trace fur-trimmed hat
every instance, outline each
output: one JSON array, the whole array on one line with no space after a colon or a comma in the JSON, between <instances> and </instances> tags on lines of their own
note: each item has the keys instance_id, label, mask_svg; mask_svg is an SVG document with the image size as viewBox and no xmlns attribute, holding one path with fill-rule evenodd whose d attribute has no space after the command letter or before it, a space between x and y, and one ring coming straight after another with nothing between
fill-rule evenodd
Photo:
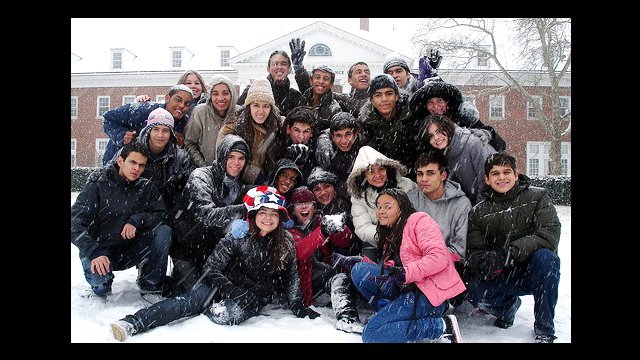
<instances>
[{"instance_id":1,"label":"fur-trimmed hat","mask_svg":"<svg viewBox=\"0 0 640 360\"><path fill-rule=\"evenodd\" d=\"M271 87L271 83L266 79L259 78L252 81L250 86L245 100L244 105L248 105L254 102L259 101L263 101L269 103L272 107L275 107L275 102L273 92Z\"/></svg>"},{"instance_id":2,"label":"fur-trimmed hat","mask_svg":"<svg viewBox=\"0 0 640 360\"><path fill-rule=\"evenodd\" d=\"M290 203L289 205L291 206L298 203L315 202L315 198L314 194L310 191L308 187L304 186L301 186L293 190L291 197Z\"/></svg>"},{"instance_id":3,"label":"fur-trimmed hat","mask_svg":"<svg viewBox=\"0 0 640 360\"><path fill-rule=\"evenodd\" d=\"M337 183L337 176L333 173L326 170L320 167L315 167L311 173L308 177L307 184L311 190L319 183L329 183L335 186Z\"/></svg>"},{"instance_id":4,"label":"fur-trimmed hat","mask_svg":"<svg viewBox=\"0 0 640 360\"><path fill-rule=\"evenodd\" d=\"M411 71L407 63L400 55L396 53L391 53L393 54L389 54L386 58L387 61L386 61L383 66L383 73L387 73L390 68L395 66L399 66L405 69L407 73L410 73Z\"/></svg>"},{"instance_id":5,"label":"fur-trimmed hat","mask_svg":"<svg viewBox=\"0 0 640 360\"><path fill-rule=\"evenodd\" d=\"M285 197L278 192L275 188L268 186L263 185L250 189L243 198L243 202L247 210L247 218L250 213L255 212L263 207L279 210L281 218L280 220L284 222L290 220L289 215L286 209L286 202Z\"/></svg>"},{"instance_id":6,"label":"fur-trimmed hat","mask_svg":"<svg viewBox=\"0 0 640 360\"><path fill-rule=\"evenodd\" d=\"M154 125L152 126L159 125L165 125L170 129L173 134L174 130L174 119L171 113L165 109L160 107L153 110L149 115L145 123L145 126Z\"/></svg>"},{"instance_id":7,"label":"fur-trimmed hat","mask_svg":"<svg viewBox=\"0 0 640 360\"><path fill-rule=\"evenodd\" d=\"M409 109L412 114L416 114L420 117L429 115L426 108L427 102L432 98L437 97L441 98L447 102L447 110L445 114L450 117L456 114L463 99L460 91L455 85L447 83L443 81L431 81L426 83L423 87L419 89L411 96L409 104Z\"/></svg>"},{"instance_id":8,"label":"fur-trimmed hat","mask_svg":"<svg viewBox=\"0 0 640 360\"><path fill-rule=\"evenodd\" d=\"M383 88L392 88L399 96L399 89L397 84L395 80L391 75L387 74L378 75L372 79L368 89L369 98L372 98L376 91Z\"/></svg>"}]
</instances>

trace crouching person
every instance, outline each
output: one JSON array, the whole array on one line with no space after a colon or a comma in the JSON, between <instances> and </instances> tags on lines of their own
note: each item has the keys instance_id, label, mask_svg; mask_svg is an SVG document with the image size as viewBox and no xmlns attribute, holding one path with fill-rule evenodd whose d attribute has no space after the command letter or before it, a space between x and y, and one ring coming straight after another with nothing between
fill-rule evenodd
<instances>
[{"instance_id":1,"label":"crouching person","mask_svg":"<svg viewBox=\"0 0 640 360\"><path fill-rule=\"evenodd\" d=\"M291 235L283 227L282 222L290 220L283 197L273 187L259 186L248 191L243 200L247 210L247 221L244 227L234 226L233 231L222 238L205 263L203 275L192 289L186 293L174 298L169 298L137 312L111 324L111 328L114 338L122 342L129 336L141 333L155 327L167 324L175 320L204 313L216 324L225 325L237 325L254 316L258 315L261 309L271 301L271 297L279 291L287 292L290 309L298 317L319 317L318 313L304 306L302 302L294 244Z\"/></svg>"},{"instance_id":2,"label":"crouching person","mask_svg":"<svg viewBox=\"0 0 640 360\"><path fill-rule=\"evenodd\" d=\"M95 295L104 298L111 293L114 276L113 271L125 270L134 266L140 267L137 281L143 299L151 303L159 301L167 266L169 250L171 243L171 228L163 223L167 216L164 203L157 188L147 179L140 178L150 156L149 151L142 143L132 142L124 146L115 163L106 165L92 173L71 208L71 243L77 246L85 277Z\"/></svg>"}]
</instances>

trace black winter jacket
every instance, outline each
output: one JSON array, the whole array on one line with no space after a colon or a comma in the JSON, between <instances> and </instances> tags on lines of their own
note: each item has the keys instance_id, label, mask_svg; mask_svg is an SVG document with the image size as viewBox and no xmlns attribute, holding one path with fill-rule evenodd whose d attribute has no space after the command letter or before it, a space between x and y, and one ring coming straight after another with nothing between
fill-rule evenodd
<instances>
[{"instance_id":1,"label":"black winter jacket","mask_svg":"<svg viewBox=\"0 0 640 360\"><path fill-rule=\"evenodd\" d=\"M92 260L99 256L105 256L115 255L116 248L129 248L135 239L123 239L121 233L124 225L128 223L136 227L138 234L152 230L162 222L167 222L167 215L164 203L156 187L147 179L141 178L129 183L123 176L119 175L119 167L117 163L108 165L98 169L92 173L71 207L71 243L77 246L82 257L87 257Z\"/></svg>"}]
</instances>

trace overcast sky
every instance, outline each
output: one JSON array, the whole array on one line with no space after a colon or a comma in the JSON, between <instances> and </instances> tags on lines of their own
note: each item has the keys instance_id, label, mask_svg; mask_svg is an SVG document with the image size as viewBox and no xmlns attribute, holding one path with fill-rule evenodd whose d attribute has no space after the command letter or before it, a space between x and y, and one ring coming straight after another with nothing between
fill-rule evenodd
<instances>
[{"instance_id":1,"label":"overcast sky","mask_svg":"<svg viewBox=\"0 0 640 360\"><path fill-rule=\"evenodd\" d=\"M190 63L191 68L202 69L211 68L211 60L217 52L216 46L234 46L240 54L272 40L318 21L324 22L398 52L417 60L419 51L413 49L410 40L420 19L416 18L370 18L370 32L359 31L360 18L233 18L229 19L205 18L172 19L166 18L73 18L71 22L71 52L83 60L75 62L72 54L72 72L103 71L108 70L108 61L111 48L124 48L131 52L131 56L149 58L148 54L158 51L159 63L166 64L168 53L167 48L171 46L184 46L195 55Z\"/></svg>"}]
</instances>

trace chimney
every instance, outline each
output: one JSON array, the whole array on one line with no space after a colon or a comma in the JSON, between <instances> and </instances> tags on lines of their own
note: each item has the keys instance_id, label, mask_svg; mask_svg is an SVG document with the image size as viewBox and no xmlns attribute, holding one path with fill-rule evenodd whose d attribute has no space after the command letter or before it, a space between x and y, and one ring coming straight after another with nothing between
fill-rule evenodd
<instances>
[{"instance_id":1,"label":"chimney","mask_svg":"<svg viewBox=\"0 0 640 360\"><path fill-rule=\"evenodd\" d=\"M360 30L369 31L369 18L360 18Z\"/></svg>"}]
</instances>

